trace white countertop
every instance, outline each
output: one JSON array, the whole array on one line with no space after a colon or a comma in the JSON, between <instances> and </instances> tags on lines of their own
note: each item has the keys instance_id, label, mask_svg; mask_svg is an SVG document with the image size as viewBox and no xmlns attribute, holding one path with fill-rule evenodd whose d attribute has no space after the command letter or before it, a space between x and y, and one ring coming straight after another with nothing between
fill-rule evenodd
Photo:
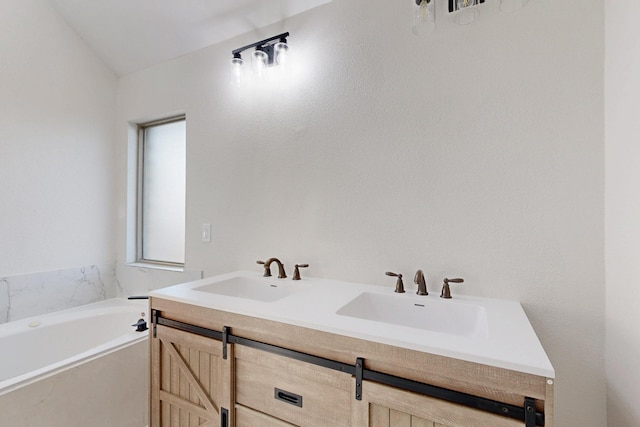
<instances>
[{"instance_id":1,"label":"white countertop","mask_svg":"<svg viewBox=\"0 0 640 427\"><path fill-rule=\"evenodd\" d=\"M169 287L152 292L151 296L234 313L260 318L405 348L550 378L555 378L555 372L519 302L455 295L452 299L446 301L433 292L426 296L416 296L413 284L405 284L408 293L395 295L393 286L387 287L304 277L299 282L290 279L264 278L259 272L238 271ZM424 329L340 315L335 312L364 292L384 295L418 304L445 305L437 309L447 310L446 305L465 304L483 307L486 314L487 328L486 333L468 336L431 331ZM283 298L269 302L193 290L238 277L245 277L288 286L300 286L300 290Z\"/></svg>"}]
</instances>

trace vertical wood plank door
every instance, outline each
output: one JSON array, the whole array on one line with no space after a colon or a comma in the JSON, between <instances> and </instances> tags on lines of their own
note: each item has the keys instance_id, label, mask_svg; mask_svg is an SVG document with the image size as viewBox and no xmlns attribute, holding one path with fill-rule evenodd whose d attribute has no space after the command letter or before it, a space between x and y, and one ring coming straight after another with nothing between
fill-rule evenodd
<instances>
[{"instance_id":1,"label":"vertical wood plank door","mask_svg":"<svg viewBox=\"0 0 640 427\"><path fill-rule=\"evenodd\" d=\"M220 404L223 400L223 376L222 344L217 341L189 333L157 325L156 337L151 339L151 427L218 427L220 423Z\"/></svg>"},{"instance_id":2,"label":"vertical wood plank door","mask_svg":"<svg viewBox=\"0 0 640 427\"><path fill-rule=\"evenodd\" d=\"M441 424L416 416L389 408L381 405L371 404L369 409L370 411L369 420L371 427L448 427Z\"/></svg>"}]
</instances>

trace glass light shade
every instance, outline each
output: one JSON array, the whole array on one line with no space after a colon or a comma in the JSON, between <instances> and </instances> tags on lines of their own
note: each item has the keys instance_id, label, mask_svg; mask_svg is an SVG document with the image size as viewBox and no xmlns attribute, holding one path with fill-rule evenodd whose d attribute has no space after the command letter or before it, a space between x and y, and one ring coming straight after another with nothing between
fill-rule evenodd
<instances>
[{"instance_id":1,"label":"glass light shade","mask_svg":"<svg viewBox=\"0 0 640 427\"><path fill-rule=\"evenodd\" d=\"M242 84L244 72L243 71L244 66L244 62L242 58L238 57L231 58L230 67L230 82L234 85L239 86Z\"/></svg>"},{"instance_id":2,"label":"glass light shade","mask_svg":"<svg viewBox=\"0 0 640 427\"><path fill-rule=\"evenodd\" d=\"M257 77L262 78L265 76L268 65L268 56L266 52L259 50L255 50L253 53L253 65L254 71Z\"/></svg>"},{"instance_id":3,"label":"glass light shade","mask_svg":"<svg viewBox=\"0 0 640 427\"><path fill-rule=\"evenodd\" d=\"M454 22L459 25L467 25L475 21L479 17L478 0L456 0L458 9L455 13Z\"/></svg>"},{"instance_id":4,"label":"glass light shade","mask_svg":"<svg viewBox=\"0 0 640 427\"><path fill-rule=\"evenodd\" d=\"M288 58L289 52L289 45L285 42L279 42L274 45L275 59L275 63L278 65L282 65L286 64Z\"/></svg>"},{"instance_id":5,"label":"glass light shade","mask_svg":"<svg viewBox=\"0 0 640 427\"><path fill-rule=\"evenodd\" d=\"M506 12L518 10L522 8L527 4L529 0L501 0L500 9L501 11Z\"/></svg>"},{"instance_id":6,"label":"glass light shade","mask_svg":"<svg viewBox=\"0 0 640 427\"><path fill-rule=\"evenodd\" d=\"M435 29L435 0L410 0L413 4L413 23L412 32L416 35L422 36L431 34Z\"/></svg>"}]
</instances>

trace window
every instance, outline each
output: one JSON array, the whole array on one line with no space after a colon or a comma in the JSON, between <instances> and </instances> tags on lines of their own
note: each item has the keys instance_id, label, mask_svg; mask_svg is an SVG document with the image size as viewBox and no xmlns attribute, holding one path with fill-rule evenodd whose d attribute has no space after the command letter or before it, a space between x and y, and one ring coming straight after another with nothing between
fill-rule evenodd
<instances>
[{"instance_id":1,"label":"window","mask_svg":"<svg viewBox=\"0 0 640 427\"><path fill-rule=\"evenodd\" d=\"M174 266L183 266L185 261L186 144L186 120L184 116L138 125L138 172L137 219L137 262Z\"/></svg>"}]
</instances>

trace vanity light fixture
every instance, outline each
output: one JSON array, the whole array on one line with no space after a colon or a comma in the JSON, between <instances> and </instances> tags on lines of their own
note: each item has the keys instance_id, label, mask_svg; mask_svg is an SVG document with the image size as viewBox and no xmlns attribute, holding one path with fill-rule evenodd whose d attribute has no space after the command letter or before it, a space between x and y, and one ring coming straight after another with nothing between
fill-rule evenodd
<instances>
[{"instance_id":1,"label":"vanity light fixture","mask_svg":"<svg viewBox=\"0 0 640 427\"><path fill-rule=\"evenodd\" d=\"M263 78L268 68L278 65L282 66L286 63L289 50L289 46L287 42L287 38L290 34L286 32L255 43L250 44L232 51L231 68L231 82L239 86L247 73L245 70L245 62L242 57L242 53L249 49L255 49L252 53L252 58L254 73L257 78Z\"/></svg>"},{"instance_id":2,"label":"vanity light fixture","mask_svg":"<svg viewBox=\"0 0 640 427\"><path fill-rule=\"evenodd\" d=\"M426 35L430 34L435 30L436 24L436 8L435 4L437 0L409 0L412 6L412 13L413 21L412 32L416 35ZM479 5L485 3L486 0L448 0L448 7L449 13L453 14L453 22L459 25L467 25L476 21L480 14ZM500 10L503 12L515 11L523 8L528 4L529 0L500 0Z\"/></svg>"},{"instance_id":3,"label":"vanity light fixture","mask_svg":"<svg viewBox=\"0 0 640 427\"><path fill-rule=\"evenodd\" d=\"M449 13L455 13L454 22L459 25L467 25L474 22L478 18L479 14L478 5L485 2L485 0L449 0Z\"/></svg>"}]
</instances>

